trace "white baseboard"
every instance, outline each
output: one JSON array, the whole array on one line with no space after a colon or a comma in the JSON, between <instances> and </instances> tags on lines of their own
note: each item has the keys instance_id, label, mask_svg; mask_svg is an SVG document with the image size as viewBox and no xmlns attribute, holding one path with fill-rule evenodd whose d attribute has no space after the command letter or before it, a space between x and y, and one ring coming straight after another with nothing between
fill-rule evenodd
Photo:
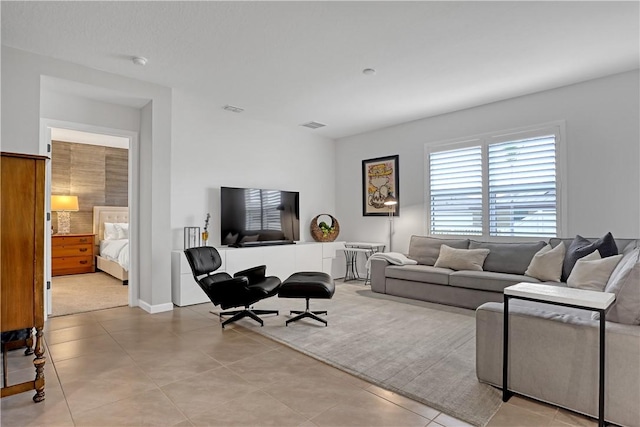
<instances>
[{"instance_id":1,"label":"white baseboard","mask_svg":"<svg viewBox=\"0 0 640 427\"><path fill-rule=\"evenodd\" d=\"M161 312L172 311L174 307L173 303L165 303L163 304L151 305L144 301L139 299L138 302L138 306L145 311L151 314L159 313Z\"/></svg>"}]
</instances>

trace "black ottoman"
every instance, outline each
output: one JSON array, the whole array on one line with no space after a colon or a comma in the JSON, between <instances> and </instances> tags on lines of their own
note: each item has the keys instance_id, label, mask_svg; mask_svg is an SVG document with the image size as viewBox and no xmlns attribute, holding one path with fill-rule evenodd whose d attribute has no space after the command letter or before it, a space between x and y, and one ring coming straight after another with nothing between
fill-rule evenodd
<instances>
[{"instance_id":1,"label":"black ottoman","mask_svg":"<svg viewBox=\"0 0 640 427\"><path fill-rule=\"evenodd\" d=\"M279 298L306 298L306 307L305 311L291 311L290 314L297 314L299 315L286 321L286 327L290 322L294 322L304 318L311 318L321 322L327 326L327 321L317 316L319 314L327 314L327 311L309 311L309 299L331 299L335 291L335 287L334 282L330 275L322 272L299 272L293 274L283 282L278 291Z\"/></svg>"}]
</instances>

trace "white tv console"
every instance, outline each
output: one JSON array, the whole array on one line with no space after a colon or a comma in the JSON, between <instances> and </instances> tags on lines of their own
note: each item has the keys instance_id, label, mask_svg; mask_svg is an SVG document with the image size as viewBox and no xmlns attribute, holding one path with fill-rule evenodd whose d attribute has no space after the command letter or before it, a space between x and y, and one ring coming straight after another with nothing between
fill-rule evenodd
<instances>
[{"instance_id":1,"label":"white tv console","mask_svg":"<svg viewBox=\"0 0 640 427\"><path fill-rule=\"evenodd\" d=\"M237 248L223 247L217 248L222 260L222 266L216 272L226 272L232 275L238 271L259 265L267 265L267 275L276 276L283 281L292 274L299 271L322 271L336 278L344 277L345 271L345 263L339 250L344 248L344 242L331 242L327 243L311 242L300 242L296 244ZM191 270L183 251L172 251L172 300L175 305L182 306L210 302L207 297L194 280Z\"/></svg>"}]
</instances>

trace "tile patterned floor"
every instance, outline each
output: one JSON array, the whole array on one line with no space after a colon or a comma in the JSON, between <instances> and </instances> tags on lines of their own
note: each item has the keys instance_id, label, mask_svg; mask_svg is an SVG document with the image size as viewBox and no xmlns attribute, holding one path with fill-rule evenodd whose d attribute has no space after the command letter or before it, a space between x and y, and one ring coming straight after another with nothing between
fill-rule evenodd
<instances>
[{"instance_id":1,"label":"tile patterned floor","mask_svg":"<svg viewBox=\"0 0 640 427\"><path fill-rule=\"evenodd\" d=\"M137 308L123 307L49 319L45 328L46 354L46 400L38 405L31 402L32 392L27 392L2 399L0 417L1 426L300 426L400 426L463 427L469 425L434 409L366 382L243 328L242 321L221 330L217 317L209 313L212 305L205 304L152 315ZM536 426L562 427L596 425L593 421L562 410L515 396L502 407L489 423L489 427ZM11 383L33 379L32 357L24 357L21 351L11 351L9 358L9 376Z\"/></svg>"}]
</instances>

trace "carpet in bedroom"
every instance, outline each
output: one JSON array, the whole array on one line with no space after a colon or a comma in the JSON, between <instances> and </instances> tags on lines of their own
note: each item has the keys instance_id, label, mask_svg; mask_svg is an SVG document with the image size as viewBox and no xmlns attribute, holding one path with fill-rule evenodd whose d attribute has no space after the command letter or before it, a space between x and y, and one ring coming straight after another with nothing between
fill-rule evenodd
<instances>
[{"instance_id":1,"label":"carpet in bedroom","mask_svg":"<svg viewBox=\"0 0 640 427\"><path fill-rule=\"evenodd\" d=\"M52 317L91 311L128 305L128 286L123 286L121 281L103 272L91 273L52 277Z\"/></svg>"},{"instance_id":2,"label":"carpet in bedroom","mask_svg":"<svg viewBox=\"0 0 640 427\"><path fill-rule=\"evenodd\" d=\"M328 310L328 327L311 320L298 321L285 327L284 322L289 317L289 310L304 310L305 299L285 299L271 298L256 304L256 308L280 308L280 316L262 316L265 322L262 328L249 320L238 322L243 326L382 387L406 396L475 425L484 426L501 405L501 395L497 389L478 382L475 372L475 322L474 311L374 293L361 284L347 284L336 282L336 292L332 300L311 300L311 310Z\"/></svg>"}]
</instances>

